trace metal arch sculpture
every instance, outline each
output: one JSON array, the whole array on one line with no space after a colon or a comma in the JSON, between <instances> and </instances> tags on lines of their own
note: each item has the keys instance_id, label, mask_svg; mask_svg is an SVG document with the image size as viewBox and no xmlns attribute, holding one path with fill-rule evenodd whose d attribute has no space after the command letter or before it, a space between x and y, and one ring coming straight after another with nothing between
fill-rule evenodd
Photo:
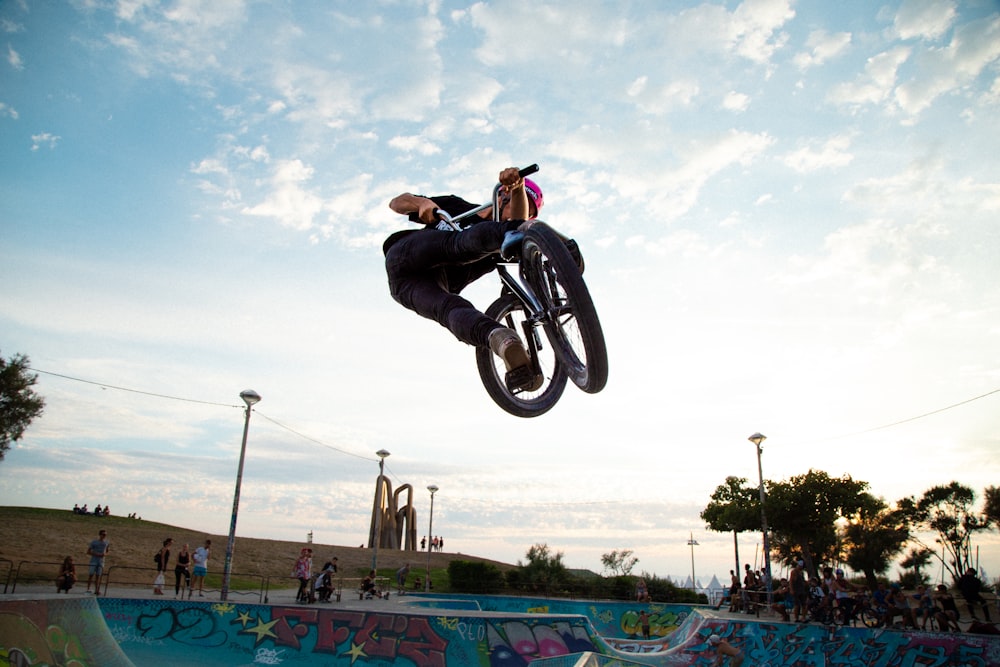
<instances>
[{"instance_id":1,"label":"metal arch sculpture","mask_svg":"<svg viewBox=\"0 0 1000 667\"><path fill-rule=\"evenodd\" d=\"M416 551L416 536L417 528L416 513L413 503L413 490L411 485L405 483L393 493L391 481L384 475L380 474L377 479L369 532L368 548L374 548L376 541L376 531L378 531L378 547L399 550L401 541L404 545L403 550ZM406 503L401 509L398 504L400 496L404 491L408 491Z\"/></svg>"}]
</instances>

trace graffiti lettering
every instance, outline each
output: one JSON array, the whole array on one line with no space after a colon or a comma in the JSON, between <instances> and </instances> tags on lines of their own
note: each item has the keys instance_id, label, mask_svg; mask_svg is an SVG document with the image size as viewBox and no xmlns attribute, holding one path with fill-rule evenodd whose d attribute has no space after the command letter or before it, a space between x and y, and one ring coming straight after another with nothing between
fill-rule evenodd
<instances>
[{"instance_id":1,"label":"graffiti lettering","mask_svg":"<svg viewBox=\"0 0 1000 667\"><path fill-rule=\"evenodd\" d=\"M301 639L309 636L311 628L316 627L315 652L335 654L349 643L352 652L374 658L391 660L397 657L409 658L416 664L432 666L445 664L445 654L448 643L433 630L428 618L419 616L411 617L399 615L291 607L272 607L272 636L267 636L275 645L301 650ZM250 633L249 629L240 633Z\"/></svg>"},{"instance_id":2,"label":"graffiti lettering","mask_svg":"<svg viewBox=\"0 0 1000 667\"><path fill-rule=\"evenodd\" d=\"M193 646L215 647L224 645L227 640L227 633L217 628L215 616L208 610L200 607L187 607L178 611L171 607L164 607L153 613L143 613L138 616L135 627L143 636L153 639L171 639L180 643Z\"/></svg>"}]
</instances>

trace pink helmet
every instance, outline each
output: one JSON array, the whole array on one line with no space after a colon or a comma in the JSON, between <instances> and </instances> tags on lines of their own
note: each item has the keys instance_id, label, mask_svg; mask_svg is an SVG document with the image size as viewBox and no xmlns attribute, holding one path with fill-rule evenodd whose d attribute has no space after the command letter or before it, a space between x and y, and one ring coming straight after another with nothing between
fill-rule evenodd
<instances>
[{"instance_id":1,"label":"pink helmet","mask_svg":"<svg viewBox=\"0 0 1000 667\"><path fill-rule=\"evenodd\" d=\"M535 215L530 217L535 218L544 204L544 199L542 191L538 185L533 181L525 177L524 182L525 191L535 206Z\"/></svg>"}]
</instances>

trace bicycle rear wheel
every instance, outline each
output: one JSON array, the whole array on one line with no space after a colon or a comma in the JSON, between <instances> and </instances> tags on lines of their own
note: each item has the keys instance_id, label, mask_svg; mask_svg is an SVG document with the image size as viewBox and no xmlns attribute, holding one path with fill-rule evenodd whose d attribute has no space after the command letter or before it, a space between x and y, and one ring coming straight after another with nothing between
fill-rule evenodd
<instances>
[{"instance_id":1,"label":"bicycle rear wheel","mask_svg":"<svg viewBox=\"0 0 1000 667\"><path fill-rule=\"evenodd\" d=\"M557 357L569 378L586 393L597 393L605 387L608 376L608 363L605 339L593 301L576 263L560 238L546 224L537 222L527 230L521 249L520 269L522 278L540 300L546 315L543 325Z\"/></svg>"},{"instance_id":2,"label":"bicycle rear wheel","mask_svg":"<svg viewBox=\"0 0 1000 667\"><path fill-rule=\"evenodd\" d=\"M863 625L869 628L878 628L882 623L880 614L874 608L868 607L863 607L860 612L860 618Z\"/></svg>"},{"instance_id":3,"label":"bicycle rear wheel","mask_svg":"<svg viewBox=\"0 0 1000 667\"><path fill-rule=\"evenodd\" d=\"M488 348L476 348L477 367L483 384L488 394L502 409L515 416L529 418L544 414L558 402L566 386L567 378L562 366L556 358L551 346L542 346L535 336L536 328L526 321L524 307L520 300L512 294L504 293L486 310L486 315L517 332L527 343L530 355L537 360L544 379L540 388L535 391L524 391L514 394L509 391L505 383L506 368L504 362Z\"/></svg>"}]
</instances>

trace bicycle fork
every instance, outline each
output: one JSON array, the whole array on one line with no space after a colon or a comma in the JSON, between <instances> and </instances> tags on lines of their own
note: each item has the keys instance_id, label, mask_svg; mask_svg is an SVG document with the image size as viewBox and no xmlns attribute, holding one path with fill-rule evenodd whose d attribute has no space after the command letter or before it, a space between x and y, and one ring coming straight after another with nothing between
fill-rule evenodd
<instances>
[{"instance_id":1,"label":"bicycle fork","mask_svg":"<svg viewBox=\"0 0 1000 667\"><path fill-rule=\"evenodd\" d=\"M503 286L512 293L523 304L525 311L525 317L522 323L523 332L532 366L532 371L536 374L542 374L538 352L544 348L544 342L539 330L546 315L537 297L512 274L506 265L500 264L496 268Z\"/></svg>"}]
</instances>

